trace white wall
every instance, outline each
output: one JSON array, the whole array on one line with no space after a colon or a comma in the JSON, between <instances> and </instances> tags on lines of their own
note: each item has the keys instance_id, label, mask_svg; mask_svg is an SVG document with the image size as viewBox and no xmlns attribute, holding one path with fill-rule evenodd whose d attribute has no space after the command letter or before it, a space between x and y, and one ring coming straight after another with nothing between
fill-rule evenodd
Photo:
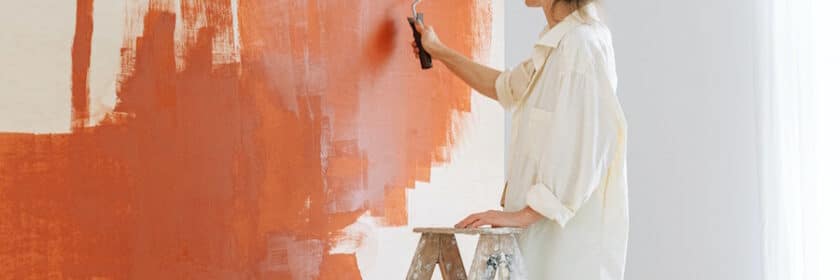
<instances>
[{"instance_id":1,"label":"white wall","mask_svg":"<svg viewBox=\"0 0 840 280\"><path fill-rule=\"evenodd\" d=\"M605 17L613 32L619 72L619 94L629 122L629 172L631 215L631 231L626 280L671 280L675 279L756 280L761 278L761 235L759 194L756 155L756 98L754 90L755 58L753 54L754 1L705 0L631 1L606 0ZM525 58L543 24L539 10L526 10L521 1L510 1L506 8L506 54L508 67Z\"/></svg>"}]
</instances>

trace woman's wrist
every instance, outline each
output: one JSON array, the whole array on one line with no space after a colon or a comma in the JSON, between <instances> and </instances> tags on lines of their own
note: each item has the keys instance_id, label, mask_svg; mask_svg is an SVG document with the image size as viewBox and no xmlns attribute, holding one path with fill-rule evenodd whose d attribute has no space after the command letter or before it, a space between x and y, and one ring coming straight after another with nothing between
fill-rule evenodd
<instances>
[{"instance_id":1,"label":"woman's wrist","mask_svg":"<svg viewBox=\"0 0 840 280\"><path fill-rule=\"evenodd\" d=\"M446 63L450 61L452 56L452 50L450 49L446 46L442 44L440 44L435 46L429 46L431 47L426 49L432 57L442 62Z\"/></svg>"},{"instance_id":2,"label":"woman's wrist","mask_svg":"<svg viewBox=\"0 0 840 280\"><path fill-rule=\"evenodd\" d=\"M537 222L538 221L543 218L543 216L531 208L530 207L526 207L521 210L517 211L517 215L519 220L523 222L523 226L529 226Z\"/></svg>"}]
</instances>

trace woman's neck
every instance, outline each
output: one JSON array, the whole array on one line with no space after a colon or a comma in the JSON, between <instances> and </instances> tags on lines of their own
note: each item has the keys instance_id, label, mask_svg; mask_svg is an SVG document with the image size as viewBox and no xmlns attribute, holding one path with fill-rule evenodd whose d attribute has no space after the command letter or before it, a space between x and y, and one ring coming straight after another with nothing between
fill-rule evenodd
<instances>
[{"instance_id":1,"label":"woman's neck","mask_svg":"<svg viewBox=\"0 0 840 280\"><path fill-rule=\"evenodd\" d=\"M572 14L575 10L571 5L561 2L555 5L547 4L543 6L546 19L550 28L561 22L568 16ZM546 1L546 3L550 3L554 1Z\"/></svg>"}]
</instances>

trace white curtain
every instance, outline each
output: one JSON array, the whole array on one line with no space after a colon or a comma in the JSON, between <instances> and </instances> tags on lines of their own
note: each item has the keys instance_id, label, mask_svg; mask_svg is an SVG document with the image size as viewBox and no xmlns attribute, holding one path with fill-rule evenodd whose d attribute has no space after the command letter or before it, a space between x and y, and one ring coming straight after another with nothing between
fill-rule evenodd
<instances>
[{"instance_id":1,"label":"white curtain","mask_svg":"<svg viewBox=\"0 0 840 280\"><path fill-rule=\"evenodd\" d=\"M840 280L840 12L840 3L836 0L756 0L757 12L757 85L760 103L760 151L764 236L764 278L768 280Z\"/></svg>"}]
</instances>

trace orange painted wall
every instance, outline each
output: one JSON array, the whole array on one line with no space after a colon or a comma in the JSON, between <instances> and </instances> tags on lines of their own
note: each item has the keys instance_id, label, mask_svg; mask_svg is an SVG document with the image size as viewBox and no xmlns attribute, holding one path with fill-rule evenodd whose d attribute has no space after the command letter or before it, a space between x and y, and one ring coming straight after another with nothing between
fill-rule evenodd
<instances>
[{"instance_id":1,"label":"orange painted wall","mask_svg":"<svg viewBox=\"0 0 840 280\"><path fill-rule=\"evenodd\" d=\"M429 178L432 165L446 161L458 135L458 115L470 110L470 90L439 65L429 72L421 72L409 49L410 29L405 21L410 0L317 1L289 0L238 0L235 9L229 0L181 0L177 7L169 0L151 0L144 13L127 15L128 23L144 26L139 37L126 33L117 85L118 102L113 111L95 126L85 126L89 117L87 74L90 67L91 39L94 35L93 0L78 0L75 37L68 55L72 55L72 89L72 133L47 135L0 133L0 279L360 279L354 255L329 255L329 248L340 238L341 230L367 211L393 226L406 225L405 189ZM429 21L448 28L439 30L443 39L462 52L475 55L485 49L489 38L490 2L478 0L448 1L426 0L421 6ZM174 33L180 22L188 34L186 42L178 42Z\"/></svg>"}]
</instances>

